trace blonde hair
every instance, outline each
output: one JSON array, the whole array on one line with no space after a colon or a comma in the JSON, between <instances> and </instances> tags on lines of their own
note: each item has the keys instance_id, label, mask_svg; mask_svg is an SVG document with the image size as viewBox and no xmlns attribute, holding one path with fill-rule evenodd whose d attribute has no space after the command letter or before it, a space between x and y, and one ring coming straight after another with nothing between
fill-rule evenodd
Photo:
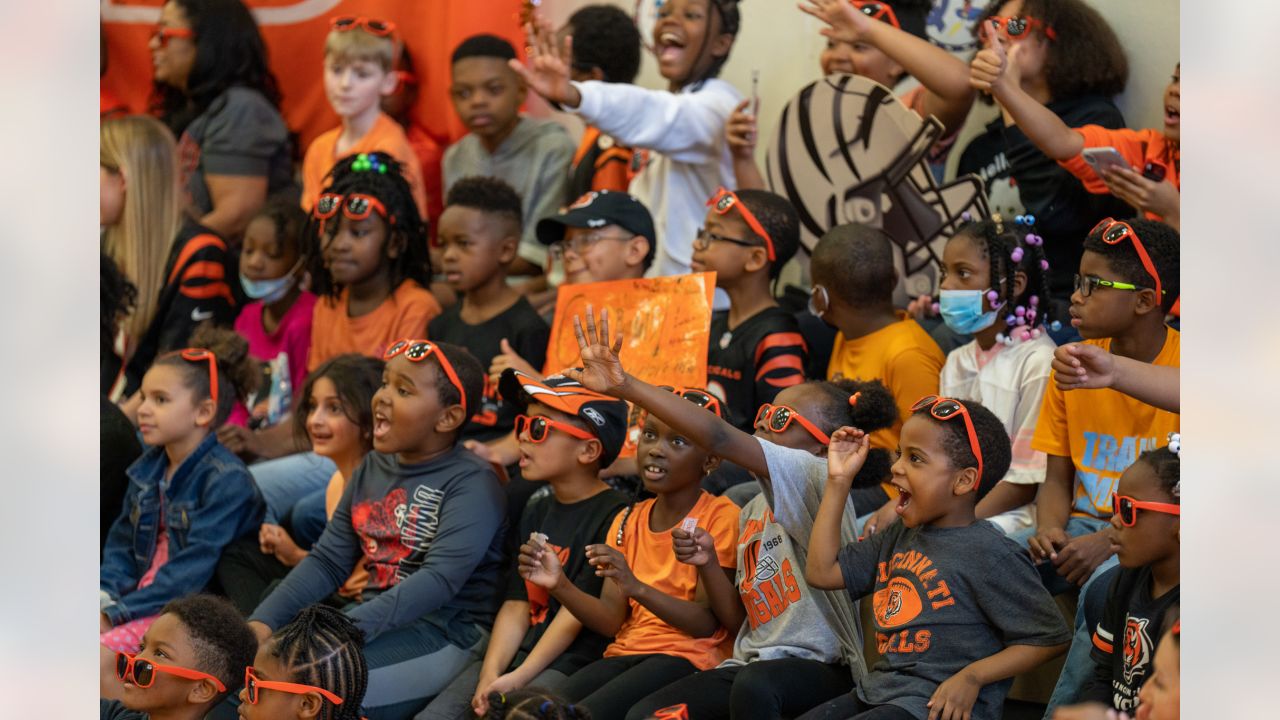
<instances>
[{"instance_id":1,"label":"blonde hair","mask_svg":"<svg viewBox=\"0 0 1280 720\"><path fill-rule=\"evenodd\" d=\"M159 120L148 116L135 115L103 121L100 130L100 165L112 173L125 175L126 181L125 198L120 220L104 230L102 249L137 288L137 304L121 325L127 334L130 348L135 347L154 319L160 294L165 284L164 272L170 250L182 223L176 159L176 143L172 134Z\"/></svg>"},{"instance_id":2,"label":"blonde hair","mask_svg":"<svg viewBox=\"0 0 1280 720\"><path fill-rule=\"evenodd\" d=\"M337 60L377 62L385 72L393 72L400 53L400 46L394 35L383 37L371 34L359 26L345 31L332 30L327 37L325 45L325 59L333 58Z\"/></svg>"}]
</instances>

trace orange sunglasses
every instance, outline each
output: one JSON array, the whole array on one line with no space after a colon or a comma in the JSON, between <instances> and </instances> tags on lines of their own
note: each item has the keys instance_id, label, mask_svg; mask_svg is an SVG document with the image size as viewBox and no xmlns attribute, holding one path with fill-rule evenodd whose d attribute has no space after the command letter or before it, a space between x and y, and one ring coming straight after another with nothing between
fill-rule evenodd
<instances>
[{"instance_id":1,"label":"orange sunglasses","mask_svg":"<svg viewBox=\"0 0 1280 720\"><path fill-rule=\"evenodd\" d=\"M851 4L855 6L859 11L875 20L880 20L889 24L896 28L901 29L900 24L891 6L882 2L878 2L859 0L850 0Z\"/></svg>"},{"instance_id":2,"label":"orange sunglasses","mask_svg":"<svg viewBox=\"0 0 1280 720\"><path fill-rule=\"evenodd\" d=\"M1132 527L1137 523L1137 510L1145 510L1173 515L1180 516L1180 505L1175 504L1141 501L1135 499L1131 497L1112 493L1112 505L1114 514L1119 515L1123 527Z\"/></svg>"},{"instance_id":3,"label":"orange sunglasses","mask_svg":"<svg viewBox=\"0 0 1280 720\"><path fill-rule=\"evenodd\" d=\"M1033 17L1008 17L994 16L988 19L992 27L1001 35L1008 40L1013 41L1024 39L1032 29L1040 28L1048 39L1056 41L1056 32L1053 28L1042 21Z\"/></svg>"},{"instance_id":4,"label":"orange sunglasses","mask_svg":"<svg viewBox=\"0 0 1280 720\"><path fill-rule=\"evenodd\" d=\"M362 16L339 16L331 19L330 23L332 29L342 32L351 31L359 28L379 37L388 37L397 29L395 23Z\"/></svg>"},{"instance_id":5,"label":"orange sunglasses","mask_svg":"<svg viewBox=\"0 0 1280 720\"><path fill-rule=\"evenodd\" d=\"M202 348L187 348L167 353L164 357L178 356L187 361L194 362L207 361L210 387L210 395L216 408L218 401L218 375L216 357L212 351Z\"/></svg>"},{"instance_id":6,"label":"orange sunglasses","mask_svg":"<svg viewBox=\"0 0 1280 720\"><path fill-rule=\"evenodd\" d=\"M558 430L578 439L583 440L596 439L594 435L586 431L568 424L543 416L528 416L524 414L517 414L514 427L517 438L524 434L527 429L530 441L536 444L544 442L547 438L551 430Z\"/></svg>"},{"instance_id":7,"label":"orange sunglasses","mask_svg":"<svg viewBox=\"0 0 1280 720\"><path fill-rule=\"evenodd\" d=\"M161 48L167 47L170 40L176 38L189 40L193 40L195 36L194 31L188 28L164 27L157 26L154 31L152 37L157 40Z\"/></svg>"},{"instance_id":8,"label":"orange sunglasses","mask_svg":"<svg viewBox=\"0 0 1280 720\"><path fill-rule=\"evenodd\" d=\"M1128 223L1108 217L1099 222L1090 232L1090 236L1100 233L1102 241L1110 245L1118 244L1126 238L1130 239L1144 268L1154 280L1157 297L1162 298L1164 293L1160 279L1154 264L1137 233Z\"/></svg>"},{"instance_id":9,"label":"orange sunglasses","mask_svg":"<svg viewBox=\"0 0 1280 720\"><path fill-rule=\"evenodd\" d=\"M401 339L388 348L384 355L384 360L388 361L402 353L410 362L420 363L433 354L437 357L440 365L449 381L458 392L460 397L460 401L465 417L470 418L467 414L466 392L453 367L443 352L434 344L426 340L410 339Z\"/></svg>"},{"instance_id":10,"label":"orange sunglasses","mask_svg":"<svg viewBox=\"0 0 1280 720\"><path fill-rule=\"evenodd\" d=\"M315 215L322 219L329 219L335 216L339 208L342 208L344 216L351 220L362 220L368 218L372 212L376 212L384 218L389 218L388 213L384 205L375 197L366 194L356 193L346 196L336 193L323 193L316 202L315 209Z\"/></svg>"},{"instance_id":11,"label":"orange sunglasses","mask_svg":"<svg viewBox=\"0 0 1280 720\"><path fill-rule=\"evenodd\" d=\"M790 425L793 420L798 423L812 436L824 446L829 445L830 437L794 409L788 406L765 403L759 409L753 424L755 428L766 428L776 433L784 432Z\"/></svg>"},{"instance_id":12,"label":"orange sunglasses","mask_svg":"<svg viewBox=\"0 0 1280 720\"><path fill-rule=\"evenodd\" d=\"M252 667L246 667L244 685L247 703L253 705L258 703L260 689L272 690L295 694L303 694L314 692L335 705L343 704L343 699L328 690L314 686L294 683L262 680L253 673Z\"/></svg>"},{"instance_id":13,"label":"orange sunglasses","mask_svg":"<svg viewBox=\"0 0 1280 720\"><path fill-rule=\"evenodd\" d=\"M721 186L715 196L708 201L707 206L713 207L718 215L725 215L736 206L752 231L764 239L768 258L772 262L776 260L776 255L772 238L764 229L756 218L735 193Z\"/></svg>"},{"instance_id":14,"label":"orange sunglasses","mask_svg":"<svg viewBox=\"0 0 1280 720\"><path fill-rule=\"evenodd\" d=\"M975 429L967 408L959 400L933 395L928 395L916 402L911 408L911 412L915 413L927 408L932 417L944 421L952 419L958 415L963 417L971 450L977 460L978 480L980 486L983 473L983 458Z\"/></svg>"},{"instance_id":15,"label":"orange sunglasses","mask_svg":"<svg viewBox=\"0 0 1280 720\"><path fill-rule=\"evenodd\" d=\"M225 685L217 678L212 675L199 671L182 667L158 664L146 659L137 658L135 654L129 654L117 651L116 656L116 675L122 682L131 681L139 688L149 688L154 684L157 673L164 673L190 680L210 680L220 693L226 691Z\"/></svg>"}]
</instances>

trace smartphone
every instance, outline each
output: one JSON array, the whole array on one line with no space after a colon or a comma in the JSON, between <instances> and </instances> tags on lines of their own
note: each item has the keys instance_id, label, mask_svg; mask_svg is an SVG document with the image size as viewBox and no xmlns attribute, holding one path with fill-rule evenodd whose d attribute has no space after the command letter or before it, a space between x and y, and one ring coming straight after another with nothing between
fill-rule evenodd
<instances>
[{"instance_id":1,"label":"smartphone","mask_svg":"<svg viewBox=\"0 0 1280 720\"><path fill-rule=\"evenodd\" d=\"M1095 172L1101 175L1103 171L1121 168L1128 168L1129 164L1121 154L1113 147L1099 147L1097 148L1087 148L1082 151L1082 156L1085 161Z\"/></svg>"}]
</instances>

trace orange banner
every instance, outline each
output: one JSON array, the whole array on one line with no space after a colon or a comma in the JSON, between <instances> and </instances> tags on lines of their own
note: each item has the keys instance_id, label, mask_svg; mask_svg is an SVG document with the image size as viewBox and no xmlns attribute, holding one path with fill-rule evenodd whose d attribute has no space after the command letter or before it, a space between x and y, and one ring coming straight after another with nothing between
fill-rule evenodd
<instances>
[{"instance_id":1,"label":"orange banner","mask_svg":"<svg viewBox=\"0 0 1280 720\"><path fill-rule=\"evenodd\" d=\"M322 84L324 39L329 31L329 18L340 15L361 15L394 21L410 53L419 82L419 97L413 113L416 121L443 147L466 133L453 110L448 91L450 83L450 55L459 42L472 34L491 33L508 39L523 59L525 42L518 20L524 3L517 0L265 0L243 0L253 10L268 49L269 61L282 93L282 113L289 128L298 134L298 157L316 136L340 123L327 102ZM107 0L101 4L109 69L102 85L133 112L146 111L152 81L152 65L148 43L164 0Z\"/></svg>"}]
</instances>

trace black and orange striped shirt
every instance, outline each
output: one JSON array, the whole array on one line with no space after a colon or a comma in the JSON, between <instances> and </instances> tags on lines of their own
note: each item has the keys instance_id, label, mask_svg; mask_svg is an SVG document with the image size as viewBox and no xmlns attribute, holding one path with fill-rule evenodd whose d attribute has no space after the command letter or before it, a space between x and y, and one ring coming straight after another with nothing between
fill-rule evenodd
<instances>
[{"instance_id":1,"label":"black and orange striped shirt","mask_svg":"<svg viewBox=\"0 0 1280 720\"><path fill-rule=\"evenodd\" d=\"M730 331L728 310L713 313L708 349L708 389L721 398L728 411L728 419L736 426L750 432L751 424L760 405L771 402L783 388L803 383L808 351L795 317L776 305L761 311Z\"/></svg>"}]
</instances>

